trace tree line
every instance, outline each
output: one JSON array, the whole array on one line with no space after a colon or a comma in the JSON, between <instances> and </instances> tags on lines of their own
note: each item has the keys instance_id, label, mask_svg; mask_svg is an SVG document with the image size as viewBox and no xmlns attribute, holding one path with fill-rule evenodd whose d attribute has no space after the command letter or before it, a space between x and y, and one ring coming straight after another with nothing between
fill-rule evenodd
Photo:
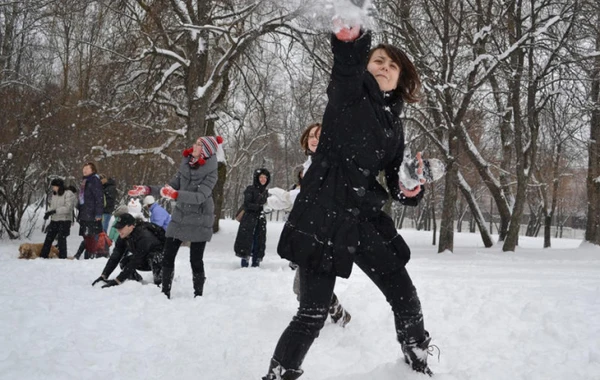
<instances>
[{"instance_id":1,"label":"tree line","mask_svg":"<svg viewBox=\"0 0 600 380\"><path fill-rule=\"evenodd\" d=\"M103 173L116 179L123 198L131 184L163 184L172 174L183 150L200 135L222 135L227 160L219 165L219 182L214 192L218 219L231 216L239 207L243 190L251 182L253 169L264 166L272 172L272 185L287 188L295 182L296 168L305 159L298 142L302 129L320 119L327 100L325 91L331 62L328 8L332 0L215 0L211 1L181 0L0 0L0 235L15 239L31 234L31 210L43 208L49 181L58 175L77 185L83 163L95 160ZM415 210L386 206L401 228L408 219L415 227L439 231L438 252L453 251L454 234L466 219L472 232L478 231L485 247L493 246L492 234L497 232L504 251L515 251L523 223L529 236L543 233L545 246L551 246L552 228L583 222L587 241L600 245L600 5L594 0L398 0L373 2L377 9L373 39L402 47L415 63L423 83L421 102L407 108L403 116L409 150L444 160L448 170L444 179L428 188L424 202Z\"/></svg>"}]
</instances>

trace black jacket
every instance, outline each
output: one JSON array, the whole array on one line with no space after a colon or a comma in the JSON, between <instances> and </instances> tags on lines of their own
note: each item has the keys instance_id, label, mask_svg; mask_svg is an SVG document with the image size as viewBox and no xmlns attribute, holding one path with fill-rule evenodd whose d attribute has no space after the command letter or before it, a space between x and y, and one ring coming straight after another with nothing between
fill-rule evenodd
<instances>
[{"instance_id":1,"label":"black jacket","mask_svg":"<svg viewBox=\"0 0 600 380\"><path fill-rule=\"evenodd\" d=\"M155 234L148 229L142 222L136 226L129 236L123 239L119 237L116 242L112 253L102 273L107 279L123 258L127 255L131 255L131 259L127 263L121 272L116 278L121 282L125 281L137 269L144 268L154 255L162 252L164 244L157 238Z\"/></svg>"},{"instance_id":2,"label":"black jacket","mask_svg":"<svg viewBox=\"0 0 600 380\"><path fill-rule=\"evenodd\" d=\"M116 183L113 178L109 178L103 186L104 202L104 214L111 214L114 212L116 203L117 196L117 192Z\"/></svg>"},{"instance_id":3,"label":"black jacket","mask_svg":"<svg viewBox=\"0 0 600 380\"><path fill-rule=\"evenodd\" d=\"M245 211L240 224L234 245L234 250L237 257L246 257L250 256L254 238L255 230L258 235L258 248L257 258L263 259L265 253L266 235L266 220L263 211L263 206L266 202L268 195L267 187L270 181L270 173L265 169L259 169L254 172L253 181L253 185L247 187L244 192L244 202L243 207ZM267 181L265 185L261 185L259 181L259 176L264 173L267 177Z\"/></svg>"},{"instance_id":4,"label":"black jacket","mask_svg":"<svg viewBox=\"0 0 600 380\"><path fill-rule=\"evenodd\" d=\"M344 277L350 276L354 254L362 250L393 249L399 260L394 265L405 266L411 253L398 235L392 220L381 209L390 197L410 205L416 205L422 196L413 199L403 197L398 186L398 171L404 155L404 134L399 116L403 106L403 99L381 91L376 80L366 69L371 37L367 32L354 42L342 42L332 37L334 64L328 89L328 102L323 119L320 139L310 167L304 175L300 192L283 230L278 246L280 256L302 266ZM385 171L389 193L376 179L380 171Z\"/></svg>"},{"instance_id":5,"label":"black jacket","mask_svg":"<svg viewBox=\"0 0 600 380\"><path fill-rule=\"evenodd\" d=\"M78 217L78 221L93 221L97 218L101 218L104 210L103 190L101 182L97 174L92 174L86 177L83 177L78 195L78 206L79 212Z\"/></svg>"}]
</instances>

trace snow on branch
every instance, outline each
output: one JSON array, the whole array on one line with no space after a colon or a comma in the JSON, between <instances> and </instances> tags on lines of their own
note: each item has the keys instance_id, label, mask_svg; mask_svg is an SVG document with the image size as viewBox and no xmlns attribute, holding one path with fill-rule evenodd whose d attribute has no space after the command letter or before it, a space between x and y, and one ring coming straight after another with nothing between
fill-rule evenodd
<instances>
[{"instance_id":1,"label":"snow on branch","mask_svg":"<svg viewBox=\"0 0 600 380\"><path fill-rule=\"evenodd\" d=\"M162 88L169 78L175 71L181 67L181 64L178 62L173 64L166 70L165 70L161 79L156 85L154 88L153 92L155 93L159 91Z\"/></svg>"},{"instance_id":2,"label":"snow on branch","mask_svg":"<svg viewBox=\"0 0 600 380\"><path fill-rule=\"evenodd\" d=\"M160 105L167 106L173 109L178 116L185 118L189 118L189 112L181 107L181 102L175 100L167 93L161 91L156 93L154 99L156 103Z\"/></svg>"},{"instance_id":3,"label":"snow on branch","mask_svg":"<svg viewBox=\"0 0 600 380\"><path fill-rule=\"evenodd\" d=\"M171 50L161 48L157 48L155 45L150 48L145 50L141 53L141 57L145 57L149 55L159 55L177 61L181 66L189 67L190 61L182 57L178 54Z\"/></svg>"},{"instance_id":4,"label":"snow on branch","mask_svg":"<svg viewBox=\"0 0 600 380\"><path fill-rule=\"evenodd\" d=\"M190 15L185 4L180 0L172 0L172 3L174 7L174 9L178 16L186 23L191 24L192 22Z\"/></svg>"},{"instance_id":5,"label":"snow on branch","mask_svg":"<svg viewBox=\"0 0 600 380\"><path fill-rule=\"evenodd\" d=\"M175 134L169 137L168 137L164 143L158 147L148 148L142 148L118 150L110 150L103 146L94 146L90 149L93 151L98 151L101 156L97 158L99 160L113 156L126 155L137 155L135 156L152 154L157 155L161 158L167 160L171 164L175 164L174 160L169 156L162 152L171 145L177 139L185 135L186 127L175 131L169 131Z\"/></svg>"}]
</instances>

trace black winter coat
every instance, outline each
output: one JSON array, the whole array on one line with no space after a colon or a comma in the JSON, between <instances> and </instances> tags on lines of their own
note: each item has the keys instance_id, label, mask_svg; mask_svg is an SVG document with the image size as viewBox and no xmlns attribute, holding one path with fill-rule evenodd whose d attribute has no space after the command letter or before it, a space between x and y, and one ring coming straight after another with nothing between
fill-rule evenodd
<instances>
[{"instance_id":1,"label":"black winter coat","mask_svg":"<svg viewBox=\"0 0 600 380\"><path fill-rule=\"evenodd\" d=\"M129 278L135 269L148 270L152 268L147 268L148 262L152 259L153 255L159 254L162 252L164 245L142 222L135 227L128 237L123 239L119 237L116 242L112 253L102 273L107 279L123 258L130 254L131 258L116 279L122 282Z\"/></svg>"},{"instance_id":2,"label":"black winter coat","mask_svg":"<svg viewBox=\"0 0 600 380\"><path fill-rule=\"evenodd\" d=\"M251 256L255 230L258 234L258 248L257 258L261 259L265 256L266 234L266 219L263 212L263 206L266 202L268 195L267 187L270 181L270 175L267 170L255 170L253 181L253 185L247 187L244 192L244 202L243 207L245 212L240 223L234 246L235 256L242 257L247 257ZM259 175L266 174L268 179L265 185L261 185L259 181Z\"/></svg>"},{"instance_id":3,"label":"black winter coat","mask_svg":"<svg viewBox=\"0 0 600 380\"><path fill-rule=\"evenodd\" d=\"M116 183L114 179L110 178L103 184L104 204L104 208L103 212L106 214L111 214L114 212L116 203L117 193Z\"/></svg>"},{"instance_id":4,"label":"black winter coat","mask_svg":"<svg viewBox=\"0 0 600 380\"><path fill-rule=\"evenodd\" d=\"M399 260L388 264L392 266L404 266L410 257L410 251L398 233L391 218L380 209L391 196L405 204L416 205L422 196L422 191L417 198L404 198L400 192L398 184L398 171L404 155L404 134L399 116L403 105L403 100L395 95L381 91L376 80L366 69L371 40L370 34L366 33L354 42L342 42L333 37L332 44L334 63L328 90L328 103L324 114L319 144L312 158L312 164L304 175L300 192L282 232L278 246L278 252L281 257L319 272L333 273L342 277L350 277L355 254L366 251L370 252L391 249ZM384 171L389 192L376 180L380 171Z\"/></svg>"}]
</instances>

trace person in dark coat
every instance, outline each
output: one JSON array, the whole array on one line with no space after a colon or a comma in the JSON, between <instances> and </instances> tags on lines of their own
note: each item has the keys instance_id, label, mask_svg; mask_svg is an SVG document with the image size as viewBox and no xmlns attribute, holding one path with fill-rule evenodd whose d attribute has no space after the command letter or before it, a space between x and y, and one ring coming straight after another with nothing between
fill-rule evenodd
<instances>
[{"instance_id":1,"label":"person in dark coat","mask_svg":"<svg viewBox=\"0 0 600 380\"><path fill-rule=\"evenodd\" d=\"M316 151L320 137L322 127L320 123L315 123L308 126L303 132L300 139L300 144L307 157L298 175L298 182L293 189L288 192L275 188L269 190L269 196L266 204L276 211L282 208L289 211L293 206L295 200L300 191L302 179L305 172L309 169L312 162L311 157ZM329 310L329 314L332 321L342 327L344 327L351 321L351 315L341 304L336 294L333 292ZM300 271L296 271L293 283L293 290L300 302ZM294 271L298 268L297 264L290 262L290 266Z\"/></svg>"},{"instance_id":2,"label":"person in dark coat","mask_svg":"<svg viewBox=\"0 0 600 380\"><path fill-rule=\"evenodd\" d=\"M44 220L52 219L46 231L46 237L39 257L47 259L54 239L58 239L59 259L67 259L67 238L70 234L71 226L73 222L73 211L77 203L77 196L70 190L65 188L64 180L56 178L51 181L52 192L53 192L49 207L44 216Z\"/></svg>"},{"instance_id":3,"label":"person in dark coat","mask_svg":"<svg viewBox=\"0 0 600 380\"><path fill-rule=\"evenodd\" d=\"M103 211L102 224L104 232L108 234L108 230L112 214L115 210L117 195L116 181L112 178L107 178L105 174L100 174L100 179L103 187L104 201L104 207Z\"/></svg>"},{"instance_id":4,"label":"person in dark coat","mask_svg":"<svg viewBox=\"0 0 600 380\"><path fill-rule=\"evenodd\" d=\"M252 261L252 267L259 267L261 262L265 255L266 233L266 220L263 207L267 200L268 194L267 187L270 181L270 174L267 169L263 168L254 171L253 178L253 184L247 187L244 192L244 201L243 208L245 212L241 220L234 245L234 249L236 256L241 257L241 267L249 267L250 257Z\"/></svg>"},{"instance_id":5,"label":"person in dark coat","mask_svg":"<svg viewBox=\"0 0 600 380\"><path fill-rule=\"evenodd\" d=\"M90 251L90 247L97 247L98 235L103 232L102 225L102 217L104 210L104 195L102 185L98 175L96 165L92 162L88 162L82 167L83 176L79 190L78 197L78 221L80 225L79 235L83 237L86 253L95 253ZM81 254L78 249L77 258Z\"/></svg>"},{"instance_id":6,"label":"person in dark coat","mask_svg":"<svg viewBox=\"0 0 600 380\"><path fill-rule=\"evenodd\" d=\"M162 292L170 299L174 268L175 257L183 241L190 241L190 261L193 275L194 297L203 295L204 284L206 279L203 258L206 243L210 241L213 233L214 213L214 203L212 192L218 178L217 169L218 163L217 154L220 150L223 139L219 136L207 136L198 138L191 148L184 150L182 159L177 173L165 187L137 185L127 193L131 196L154 195L177 201L166 231L166 240L162 265Z\"/></svg>"},{"instance_id":7,"label":"person in dark coat","mask_svg":"<svg viewBox=\"0 0 600 380\"><path fill-rule=\"evenodd\" d=\"M134 218L131 214L125 213L119 217L119 221L114 225L119 233L119 237L115 243L115 247L100 276L92 284L92 286L101 281L105 283L102 288L119 285L128 279L139 281L143 280L141 276L137 271L152 271L155 285L161 285L161 269L162 255L164 244L151 228L162 229L158 226L152 226L151 223L141 221ZM108 278L117 266L121 266L122 272L112 280Z\"/></svg>"},{"instance_id":8,"label":"person in dark coat","mask_svg":"<svg viewBox=\"0 0 600 380\"><path fill-rule=\"evenodd\" d=\"M355 263L382 292L390 305L394 316L396 337L402 347L405 361L416 371L431 375L427 360L430 337L424 326L420 301L415 288L405 267L410 258L410 249L396 229L392 219L381 209L389 197L408 205L416 205L423 195L421 185L409 192L400 185L398 172L404 155L404 136L400 115L404 102L417 102L420 81L413 64L399 48L382 44L371 50L371 35L358 27L342 28L332 37L333 67L327 92L328 102L323 119L321 135L316 153L312 157L312 163L303 178L301 189L280 237L278 248L279 256L299 264L301 293L300 308L279 339L264 380L280 379L292 380L302 376L301 364L325 322L337 276L348 278ZM385 173L387 189L376 180L380 171ZM418 170L423 170L421 160Z\"/></svg>"}]
</instances>

